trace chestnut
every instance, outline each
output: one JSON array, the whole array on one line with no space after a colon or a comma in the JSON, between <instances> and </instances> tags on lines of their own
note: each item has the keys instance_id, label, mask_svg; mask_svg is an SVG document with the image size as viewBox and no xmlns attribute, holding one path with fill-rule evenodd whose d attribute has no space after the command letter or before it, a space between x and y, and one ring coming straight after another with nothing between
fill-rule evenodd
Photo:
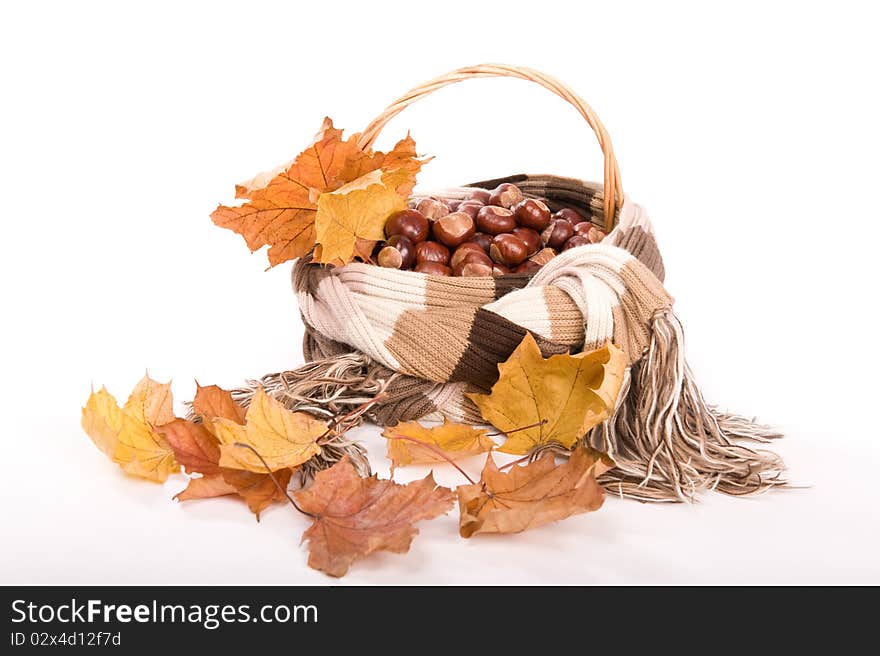
<instances>
[{"instance_id":1,"label":"chestnut","mask_svg":"<svg viewBox=\"0 0 880 656\"><path fill-rule=\"evenodd\" d=\"M588 221L584 221L579 223L574 226L574 234L577 235L587 237L591 228L593 228L592 223Z\"/></svg>"},{"instance_id":2,"label":"chestnut","mask_svg":"<svg viewBox=\"0 0 880 656\"><path fill-rule=\"evenodd\" d=\"M556 252L551 248L545 248L540 251L534 255L529 258L529 262L530 261L542 266L546 264L556 256Z\"/></svg>"},{"instance_id":3,"label":"chestnut","mask_svg":"<svg viewBox=\"0 0 880 656\"><path fill-rule=\"evenodd\" d=\"M459 210L460 205L464 201L456 199L451 199L445 201L451 213Z\"/></svg>"},{"instance_id":4,"label":"chestnut","mask_svg":"<svg viewBox=\"0 0 880 656\"><path fill-rule=\"evenodd\" d=\"M473 201L467 200L469 201L464 201L459 204L457 210L458 211L467 213L472 219L476 220L477 215L479 211L484 205L480 203Z\"/></svg>"},{"instance_id":5,"label":"chestnut","mask_svg":"<svg viewBox=\"0 0 880 656\"><path fill-rule=\"evenodd\" d=\"M468 195L468 200L478 202L483 205L488 204L491 196L491 192L487 190L483 189L475 188Z\"/></svg>"},{"instance_id":6,"label":"chestnut","mask_svg":"<svg viewBox=\"0 0 880 656\"><path fill-rule=\"evenodd\" d=\"M489 269L490 273L478 275L490 275L493 264L492 260L486 254L476 251L469 251L465 256L458 261L456 266L451 267L453 276L462 276L465 267L471 264L478 264L486 267Z\"/></svg>"},{"instance_id":7,"label":"chestnut","mask_svg":"<svg viewBox=\"0 0 880 656\"><path fill-rule=\"evenodd\" d=\"M477 244L474 242L467 242L460 245L453 253L450 259L449 264L453 269L458 267L467 256L472 253L478 253L483 256L488 257L487 253Z\"/></svg>"},{"instance_id":8,"label":"chestnut","mask_svg":"<svg viewBox=\"0 0 880 656\"><path fill-rule=\"evenodd\" d=\"M435 221L432 226L432 231L435 238L444 244L451 247L455 247L471 239L475 233L474 221L466 212L456 212L447 215Z\"/></svg>"},{"instance_id":9,"label":"chestnut","mask_svg":"<svg viewBox=\"0 0 880 656\"><path fill-rule=\"evenodd\" d=\"M519 225L539 231L544 229L551 223L551 213L548 207L543 201L535 199L525 199L516 205L514 209L515 215Z\"/></svg>"},{"instance_id":10,"label":"chestnut","mask_svg":"<svg viewBox=\"0 0 880 656\"><path fill-rule=\"evenodd\" d=\"M582 236L578 235L574 235L566 241L562 248L562 252L579 246L588 245L592 243L587 237Z\"/></svg>"},{"instance_id":11,"label":"chestnut","mask_svg":"<svg viewBox=\"0 0 880 656\"><path fill-rule=\"evenodd\" d=\"M541 265L531 260L527 260L518 265L514 270L514 272L517 273L532 275L541 269Z\"/></svg>"},{"instance_id":12,"label":"chestnut","mask_svg":"<svg viewBox=\"0 0 880 656\"><path fill-rule=\"evenodd\" d=\"M606 235L604 232L593 226L589 231L587 236L591 243L598 243L602 241Z\"/></svg>"},{"instance_id":13,"label":"chestnut","mask_svg":"<svg viewBox=\"0 0 880 656\"><path fill-rule=\"evenodd\" d=\"M501 183L492 191L487 204L504 207L509 209L519 203L523 198L522 191L516 186L510 183Z\"/></svg>"},{"instance_id":14,"label":"chestnut","mask_svg":"<svg viewBox=\"0 0 880 656\"><path fill-rule=\"evenodd\" d=\"M528 248L524 242L519 238L512 234L501 234L496 235L490 248L490 257L496 262L510 266L514 266L519 264L528 257Z\"/></svg>"},{"instance_id":15,"label":"chestnut","mask_svg":"<svg viewBox=\"0 0 880 656\"><path fill-rule=\"evenodd\" d=\"M546 246L556 249L560 249L566 241L574 235L574 228L570 222L562 218L555 218L552 222L543 232L541 236L543 241Z\"/></svg>"},{"instance_id":16,"label":"chestnut","mask_svg":"<svg viewBox=\"0 0 880 656\"><path fill-rule=\"evenodd\" d=\"M517 227L510 233L518 237L526 244L528 251L528 256L531 256L540 250L542 246L541 236L536 230L526 227Z\"/></svg>"},{"instance_id":17,"label":"chestnut","mask_svg":"<svg viewBox=\"0 0 880 656\"><path fill-rule=\"evenodd\" d=\"M480 261L471 261L469 260L464 263L457 275L464 277L478 277L493 276L493 267Z\"/></svg>"},{"instance_id":18,"label":"chestnut","mask_svg":"<svg viewBox=\"0 0 880 656\"><path fill-rule=\"evenodd\" d=\"M512 211L504 208L490 205L484 207L479 210L476 221L477 228L482 232L495 235L512 231L516 226L516 222Z\"/></svg>"},{"instance_id":19,"label":"chestnut","mask_svg":"<svg viewBox=\"0 0 880 656\"><path fill-rule=\"evenodd\" d=\"M473 236L471 241L477 244L488 254L491 244L493 236L482 232L478 232Z\"/></svg>"},{"instance_id":20,"label":"chestnut","mask_svg":"<svg viewBox=\"0 0 880 656\"><path fill-rule=\"evenodd\" d=\"M415 248L411 240L405 236L397 234L390 237L378 253L377 260L379 266L387 268L402 269L409 269L413 264L415 260Z\"/></svg>"},{"instance_id":21,"label":"chestnut","mask_svg":"<svg viewBox=\"0 0 880 656\"><path fill-rule=\"evenodd\" d=\"M450 258L450 252L448 248L440 243L432 241L425 241L415 245L415 259L416 263L431 262L447 265Z\"/></svg>"},{"instance_id":22,"label":"chestnut","mask_svg":"<svg viewBox=\"0 0 880 656\"><path fill-rule=\"evenodd\" d=\"M425 198L420 200L416 209L424 215L430 221L436 220L450 213L451 209L445 202L434 198Z\"/></svg>"},{"instance_id":23,"label":"chestnut","mask_svg":"<svg viewBox=\"0 0 880 656\"><path fill-rule=\"evenodd\" d=\"M496 277L501 276L508 275L512 273L511 269L504 265L496 262L493 266L492 275Z\"/></svg>"},{"instance_id":24,"label":"chestnut","mask_svg":"<svg viewBox=\"0 0 880 656\"><path fill-rule=\"evenodd\" d=\"M563 219L571 223L573 227L579 223L586 221L578 212L570 208L562 208L556 212L553 216L554 219Z\"/></svg>"},{"instance_id":25,"label":"chestnut","mask_svg":"<svg viewBox=\"0 0 880 656\"><path fill-rule=\"evenodd\" d=\"M423 262L418 264L417 264L414 270L419 273L436 276L450 276L452 272L448 266L434 262Z\"/></svg>"},{"instance_id":26,"label":"chestnut","mask_svg":"<svg viewBox=\"0 0 880 656\"><path fill-rule=\"evenodd\" d=\"M407 209L394 214L386 221L385 230L387 236L401 235L405 236L414 243L422 242L427 238L429 230L429 225L428 220L419 210Z\"/></svg>"}]
</instances>

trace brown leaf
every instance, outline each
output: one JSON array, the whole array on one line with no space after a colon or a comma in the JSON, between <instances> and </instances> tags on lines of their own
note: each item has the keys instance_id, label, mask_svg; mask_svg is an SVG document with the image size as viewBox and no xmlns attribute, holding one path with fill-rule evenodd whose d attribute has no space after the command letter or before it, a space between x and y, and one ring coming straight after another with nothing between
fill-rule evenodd
<instances>
[{"instance_id":1,"label":"brown leaf","mask_svg":"<svg viewBox=\"0 0 880 656\"><path fill-rule=\"evenodd\" d=\"M206 476L219 473L221 469L218 465L220 454L220 450L217 438L208 431L203 423L198 424L176 417L174 420L158 428L158 432L167 440L173 450L178 462L184 466L185 470L189 473L199 472Z\"/></svg>"},{"instance_id":2,"label":"brown leaf","mask_svg":"<svg viewBox=\"0 0 880 656\"><path fill-rule=\"evenodd\" d=\"M500 430L511 434L499 450L506 453L525 454L538 445L555 441L569 448L591 428L605 420L613 410L621 386L627 361L621 350L610 342L595 351L573 355L561 354L544 359L533 336L528 334L507 361L499 365L500 376L489 394L468 394L480 410L482 417Z\"/></svg>"},{"instance_id":3,"label":"brown leaf","mask_svg":"<svg viewBox=\"0 0 880 656\"><path fill-rule=\"evenodd\" d=\"M362 150L356 145L360 135L356 133L343 141L342 131L334 128L330 118L325 118L324 123L312 144L301 153L283 170L259 176L252 181L236 187L236 196L248 201L240 206L220 206L210 216L216 225L241 233L252 252L265 245L270 246L268 255L271 266L305 255L316 243L316 220L320 220L319 199L322 194L335 191L369 173L380 169L394 172L389 181L401 198L409 194L422 161L415 156L415 145L409 137L401 142L388 154ZM332 235L325 230L322 240L332 242ZM353 248L343 260L349 262L354 252ZM349 215L344 222L349 225L354 219ZM338 250L331 255L334 260L338 257ZM372 204L373 212L381 209Z\"/></svg>"},{"instance_id":4,"label":"brown leaf","mask_svg":"<svg viewBox=\"0 0 880 656\"><path fill-rule=\"evenodd\" d=\"M354 561L376 551L383 550L401 553L408 551L412 540L418 531L413 525L416 521L433 518L448 511L453 504L454 496L452 490L437 486L431 473L421 480L402 485L373 476L362 479L346 456L329 469L319 472L309 487L294 493L295 500L304 511L314 516L314 524L302 535L309 547L309 566L336 577L344 576Z\"/></svg>"},{"instance_id":5,"label":"brown leaf","mask_svg":"<svg viewBox=\"0 0 880 656\"><path fill-rule=\"evenodd\" d=\"M467 457L492 450L496 445L487 435L487 430L446 420L439 426L427 427L416 421L399 423L392 427L386 427L382 435L388 439L387 456L392 462L392 471L396 467L412 464L425 464ZM409 440L400 439L401 435Z\"/></svg>"},{"instance_id":6,"label":"brown leaf","mask_svg":"<svg viewBox=\"0 0 880 656\"><path fill-rule=\"evenodd\" d=\"M243 425L245 422L246 408L235 402L230 392L215 385L203 386L197 384L197 391L192 403L192 411L206 422L217 418L225 418Z\"/></svg>"},{"instance_id":7,"label":"brown leaf","mask_svg":"<svg viewBox=\"0 0 880 656\"><path fill-rule=\"evenodd\" d=\"M556 466L554 455L548 452L527 466L512 466L509 472L500 472L490 454L487 460L480 482L474 485L462 485L457 488L460 512L460 535L466 539L477 533L513 533L578 514L598 510L604 501L604 492L595 478L615 465L607 455L580 445L565 463Z\"/></svg>"},{"instance_id":8,"label":"brown leaf","mask_svg":"<svg viewBox=\"0 0 880 656\"><path fill-rule=\"evenodd\" d=\"M245 501L253 513L259 518L261 512L272 503L286 499L283 491L289 484L293 471L289 468L274 472L276 480L283 490L279 489L267 473L257 473L219 466L221 455L220 441L212 431L214 420L223 420L232 424L245 425L246 409L235 402L230 392L212 385L198 388L192 406L193 411L202 418L203 423L196 423L178 419L161 428L178 458L191 474L193 471L202 473L203 477L190 479L188 486L174 498L182 501L236 494Z\"/></svg>"}]
</instances>

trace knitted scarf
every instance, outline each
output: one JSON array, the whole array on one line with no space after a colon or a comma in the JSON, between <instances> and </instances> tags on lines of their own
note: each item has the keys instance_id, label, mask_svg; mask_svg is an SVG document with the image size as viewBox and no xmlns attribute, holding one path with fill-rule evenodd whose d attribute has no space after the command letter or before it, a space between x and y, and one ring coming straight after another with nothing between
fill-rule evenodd
<instances>
[{"instance_id":1,"label":"knitted scarf","mask_svg":"<svg viewBox=\"0 0 880 656\"><path fill-rule=\"evenodd\" d=\"M672 309L673 300L663 286L664 268L649 219L640 206L626 198L613 229L601 243L573 248L558 255L531 277L514 275L493 278L439 277L357 263L338 268L318 266L305 257L294 265L293 284L305 326L304 352L308 364L299 370L266 376L259 384L293 407L329 412L383 394L367 416L383 426L403 420L448 418L469 423L483 423L466 392L487 391L498 378L498 364L506 360L530 331L545 355L595 349L610 339L623 350L630 364L614 415L583 438L612 456L618 465L599 480L610 491L640 500L675 501L691 499L698 490L715 489L732 494L748 494L781 484L782 463L775 454L742 446L741 440L766 441L779 435L742 417L721 412L704 402L684 357L682 328ZM527 196L544 198L552 208L575 207L603 226L601 186L566 178L520 175L471 185L490 188L502 181L515 182ZM433 195L462 199L469 188L455 188Z\"/></svg>"}]
</instances>

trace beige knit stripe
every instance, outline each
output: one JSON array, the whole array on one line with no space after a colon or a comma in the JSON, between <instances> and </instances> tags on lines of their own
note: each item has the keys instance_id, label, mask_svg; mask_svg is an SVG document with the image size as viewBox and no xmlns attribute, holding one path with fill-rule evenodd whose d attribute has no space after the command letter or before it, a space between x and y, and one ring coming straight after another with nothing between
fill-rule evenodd
<instances>
[{"instance_id":1,"label":"beige knit stripe","mask_svg":"<svg viewBox=\"0 0 880 656\"><path fill-rule=\"evenodd\" d=\"M633 364L641 358L644 350L650 342L650 333L647 327L643 325L632 325L625 311L621 305L616 305L612 310L614 325L613 343L624 351L628 364Z\"/></svg>"},{"instance_id":2,"label":"beige knit stripe","mask_svg":"<svg viewBox=\"0 0 880 656\"><path fill-rule=\"evenodd\" d=\"M448 277L426 276L426 283L425 302L427 307L434 308L466 307L477 308L491 302L495 299L495 284L493 278L483 277Z\"/></svg>"},{"instance_id":3,"label":"beige knit stripe","mask_svg":"<svg viewBox=\"0 0 880 656\"><path fill-rule=\"evenodd\" d=\"M484 308L546 338L551 340L552 330L552 323L545 301L545 296L542 288L529 288L506 294L499 299L484 306Z\"/></svg>"},{"instance_id":4,"label":"beige knit stripe","mask_svg":"<svg viewBox=\"0 0 880 656\"><path fill-rule=\"evenodd\" d=\"M384 345L385 336L361 310L360 305L347 288L336 275L320 275L313 294L303 291L298 294L300 309L305 322L323 335L333 340L347 344L364 353L374 360L394 370L399 367L399 363Z\"/></svg>"},{"instance_id":5,"label":"beige knit stripe","mask_svg":"<svg viewBox=\"0 0 880 656\"><path fill-rule=\"evenodd\" d=\"M555 286L547 286L541 288L544 299L543 307L547 314L550 325L550 334L544 336L558 343L579 347L583 344L585 334L583 317L578 308L569 295Z\"/></svg>"},{"instance_id":6,"label":"beige knit stripe","mask_svg":"<svg viewBox=\"0 0 880 656\"><path fill-rule=\"evenodd\" d=\"M625 249L644 264L661 282L665 275L664 265L654 235L647 231L641 226L635 225L620 231L616 236L615 245Z\"/></svg>"},{"instance_id":7,"label":"beige knit stripe","mask_svg":"<svg viewBox=\"0 0 880 656\"><path fill-rule=\"evenodd\" d=\"M407 310L399 315L394 331L385 343L386 348L399 363L398 370L404 373L437 382L445 382L449 379L468 347L470 330L477 308L434 308L429 310Z\"/></svg>"}]
</instances>

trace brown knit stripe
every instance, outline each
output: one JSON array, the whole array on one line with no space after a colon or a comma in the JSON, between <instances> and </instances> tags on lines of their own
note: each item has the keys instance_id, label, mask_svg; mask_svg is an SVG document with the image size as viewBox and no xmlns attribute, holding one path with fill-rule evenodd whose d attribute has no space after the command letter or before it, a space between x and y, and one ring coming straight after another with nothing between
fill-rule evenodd
<instances>
[{"instance_id":1,"label":"brown knit stripe","mask_svg":"<svg viewBox=\"0 0 880 656\"><path fill-rule=\"evenodd\" d=\"M614 322L614 341L627 351L631 363L637 360L650 343L650 331L651 321L656 311L671 307L673 300L656 277L638 260L632 259L621 268L620 274L626 289L620 298L620 305L612 309Z\"/></svg>"},{"instance_id":2,"label":"brown knit stripe","mask_svg":"<svg viewBox=\"0 0 880 656\"><path fill-rule=\"evenodd\" d=\"M654 235L647 231L641 226L636 225L620 232L615 241L615 245L626 250L648 267L661 282L665 277L665 270L661 255Z\"/></svg>"},{"instance_id":3,"label":"brown knit stripe","mask_svg":"<svg viewBox=\"0 0 880 656\"><path fill-rule=\"evenodd\" d=\"M385 390L386 399L374 412L373 419L382 426L393 425L400 421L406 421L415 420L439 410L429 395L438 384L407 376L398 376L391 380Z\"/></svg>"},{"instance_id":4,"label":"brown knit stripe","mask_svg":"<svg viewBox=\"0 0 880 656\"><path fill-rule=\"evenodd\" d=\"M427 280L425 292L425 303L427 308L447 308L468 306L475 308L495 300L496 295L494 279L489 277L448 277L430 276Z\"/></svg>"},{"instance_id":5,"label":"brown knit stripe","mask_svg":"<svg viewBox=\"0 0 880 656\"><path fill-rule=\"evenodd\" d=\"M459 307L455 308L438 307L426 310L407 310L398 317L391 336L385 340L385 346L400 365L401 372L435 382L448 382L468 347L468 340L476 308Z\"/></svg>"},{"instance_id":6,"label":"brown knit stripe","mask_svg":"<svg viewBox=\"0 0 880 656\"><path fill-rule=\"evenodd\" d=\"M527 274L512 274L493 278L495 291L494 299L498 299L513 291L524 288L528 283L531 276Z\"/></svg>"},{"instance_id":7,"label":"brown knit stripe","mask_svg":"<svg viewBox=\"0 0 880 656\"><path fill-rule=\"evenodd\" d=\"M578 307L567 293L552 285L541 287L544 298L545 311L550 318L551 332L550 338L555 342L572 346L583 344L585 336L583 317Z\"/></svg>"},{"instance_id":8,"label":"brown knit stripe","mask_svg":"<svg viewBox=\"0 0 880 656\"><path fill-rule=\"evenodd\" d=\"M619 305L613 305L612 314L614 325L613 343L624 351L628 363L632 364L640 359L644 350L650 343L650 334L646 327L641 325L633 326L628 323L625 310Z\"/></svg>"},{"instance_id":9,"label":"brown knit stripe","mask_svg":"<svg viewBox=\"0 0 880 656\"><path fill-rule=\"evenodd\" d=\"M507 360L528 332L522 327L499 315L484 309L478 309L473 318L469 335L466 341L466 347L449 379L451 381L464 381L488 389L497 380L498 374L497 365ZM539 347L544 355L569 352L568 346L557 344L538 335L534 335Z\"/></svg>"}]
</instances>

